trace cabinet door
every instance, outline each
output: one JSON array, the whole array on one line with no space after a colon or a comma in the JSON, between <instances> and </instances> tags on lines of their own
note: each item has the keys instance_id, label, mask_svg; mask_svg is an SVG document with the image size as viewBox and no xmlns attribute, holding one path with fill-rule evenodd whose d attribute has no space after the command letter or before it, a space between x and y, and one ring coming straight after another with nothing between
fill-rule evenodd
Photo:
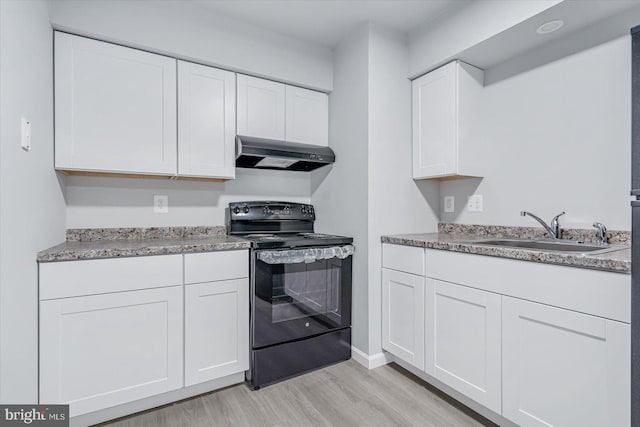
<instances>
[{"instance_id":1,"label":"cabinet door","mask_svg":"<svg viewBox=\"0 0 640 427\"><path fill-rule=\"evenodd\" d=\"M425 75L412 82L413 101L413 178L416 179L451 175L457 173L457 116L456 63L452 62Z\"/></svg>"},{"instance_id":2,"label":"cabinet door","mask_svg":"<svg viewBox=\"0 0 640 427\"><path fill-rule=\"evenodd\" d=\"M176 59L63 33L55 32L55 164L57 169L172 175L176 174Z\"/></svg>"},{"instance_id":3,"label":"cabinet door","mask_svg":"<svg viewBox=\"0 0 640 427\"><path fill-rule=\"evenodd\" d=\"M420 369L424 369L425 363L425 324L424 319L425 281L423 277L388 269L382 268L382 318L383 322L382 333L382 346L385 350Z\"/></svg>"},{"instance_id":4,"label":"cabinet door","mask_svg":"<svg viewBox=\"0 0 640 427\"><path fill-rule=\"evenodd\" d=\"M189 285L185 286L185 386L191 385L247 370L249 366L249 313L248 278Z\"/></svg>"},{"instance_id":5,"label":"cabinet door","mask_svg":"<svg viewBox=\"0 0 640 427\"><path fill-rule=\"evenodd\" d=\"M75 416L180 388L183 384L182 285L164 288L50 300L40 302L40 402L70 404L70 415Z\"/></svg>"},{"instance_id":6,"label":"cabinet door","mask_svg":"<svg viewBox=\"0 0 640 427\"><path fill-rule=\"evenodd\" d=\"M235 155L236 89L235 74L227 71L182 61L178 61L178 175L185 176L220 178L235 178Z\"/></svg>"},{"instance_id":7,"label":"cabinet door","mask_svg":"<svg viewBox=\"0 0 640 427\"><path fill-rule=\"evenodd\" d=\"M630 426L630 326L626 324L557 308L503 296L503 415L521 426Z\"/></svg>"},{"instance_id":8,"label":"cabinet door","mask_svg":"<svg viewBox=\"0 0 640 427\"><path fill-rule=\"evenodd\" d=\"M270 81L238 74L237 79L237 131L239 135L281 140L285 140L285 85Z\"/></svg>"},{"instance_id":9,"label":"cabinet door","mask_svg":"<svg viewBox=\"0 0 640 427\"><path fill-rule=\"evenodd\" d=\"M501 413L501 299L500 295L435 280L427 278L427 282L434 291L433 305L426 307L426 325L427 371L444 383L489 408L497 413Z\"/></svg>"},{"instance_id":10,"label":"cabinet door","mask_svg":"<svg viewBox=\"0 0 640 427\"><path fill-rule=\"evenodd\" d=\"M287 141L324 146L328 146L328 95L324 93L300 88L292 86L286 86L286 108L286 125L285 138Z\"/></svg>"}]
</instances>

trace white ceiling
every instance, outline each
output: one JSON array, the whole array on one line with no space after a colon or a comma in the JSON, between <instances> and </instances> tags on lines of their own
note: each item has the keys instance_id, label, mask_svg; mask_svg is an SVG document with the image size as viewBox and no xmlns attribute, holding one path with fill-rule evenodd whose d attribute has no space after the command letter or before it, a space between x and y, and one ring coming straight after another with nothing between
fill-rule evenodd
<instances>
[{"instance_id":1,"label":"white ceiling","mask_svg":"<svg viewBox=\"0 0 640 427\"><path fill-rule=\"evenodd\" d=\"M217 13L250 23L260 27L328 47L333 47L360 23L370 21L401 32L410 32L421 28L445 13L452 12L469 4L471 0L196 0L197 3Z\"/></svg>"}]
</instances>

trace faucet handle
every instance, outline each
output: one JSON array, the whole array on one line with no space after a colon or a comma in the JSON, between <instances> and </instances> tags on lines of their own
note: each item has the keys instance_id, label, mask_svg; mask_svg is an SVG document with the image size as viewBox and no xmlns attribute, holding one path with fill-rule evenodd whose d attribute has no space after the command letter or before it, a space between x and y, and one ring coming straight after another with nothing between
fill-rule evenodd
<instances>
[{"instance_id":1,"label":"faucet handle","mask_svg":"<svg viewBox=\"0 0 640 427\"><path fill-rule=\"evenodd\" d=\"M555 215L551 221L550 226L553 232L553 237L557 239L561 239L561 231L559 221L559 217L565 214L567 212L563 211L556 216Z\"/></svg>"},{"instance_id":2,"label":"faucet handle","mask_svg":"<svg viewBox=\"0 0 640 427\"><path fill-rule=\"evenodd\" d=\"M595 222L592 227L596 228L597 232L597 243L600 245L606 245L608 240L607 235L607 229L605 225L599 222Z\"/></svg>"}]
</instances>

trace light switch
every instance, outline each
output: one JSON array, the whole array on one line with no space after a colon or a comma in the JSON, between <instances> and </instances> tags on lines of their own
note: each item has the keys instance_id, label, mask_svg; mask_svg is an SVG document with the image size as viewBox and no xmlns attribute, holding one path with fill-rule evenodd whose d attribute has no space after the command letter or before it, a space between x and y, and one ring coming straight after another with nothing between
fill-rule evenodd
<instances>
[{"instance_id":1,"label":"light switch","mask_svg":"<svg viewBox=\"0 0 640 427\"><path fill-rule=\"evenodd\" d=\"M483 210L483 196L481 195L473 195L469 197L468 201L467 208L469 212L482 212Z\"/></svg>"},{"instance_id":2,"label":"light switch","mask_svg":"<svg viewBox=\"0 0 640 427\"><path fill-rule=\"evenodd\" d=\"M168 213L168 196L166 195L154 195L154 213Z\"/></svg>"},{"instance_id":3,"label":"light switch","mask_svg":"<svg viewBox=\"0 0 640 427\"><path fill-rule=\"evenodd\" d=\"M444 212L447 213L451 213L455 212L455 197L453 196L445 196L444 199Z\"/></svg>"},{"instance_id":4,"label":"light switch","mask_svg":"<svg viewBox=\"0 0 640 427\"><path fill-rule=\"evenodd\" d=\"M31 121L23 117L21 120L21 146L25 151L29 151L31 147Z\"/></svg>"}]
</instances>

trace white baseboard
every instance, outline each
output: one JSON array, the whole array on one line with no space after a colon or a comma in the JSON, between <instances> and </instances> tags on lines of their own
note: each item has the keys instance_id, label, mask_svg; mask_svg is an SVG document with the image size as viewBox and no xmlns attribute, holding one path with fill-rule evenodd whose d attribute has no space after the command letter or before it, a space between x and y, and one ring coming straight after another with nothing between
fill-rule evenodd
<instances>
[{"instance_id":1,"label":"white baseboard","mask_svg":"<svg viewBox=\"0 0 640 427\"><path fill-rule=\"evenodd\" d=\"M70 427L76 427L92 425L100 423L136 413L184 399L236 384L240 384L244 382L245 378L245 373L241 372L228 376L187 387L142 399L90 413L77 416L70 418Z\"/></svg>"},{"instance_id":2,"label":"white baseboard","mask_svg":"<svg viewBox=\"0 0 640 427\"><path fill-rule=\"evenodd\" d=\"M352 359L359 363L368 369L374 369L392 362L394 357L388 353L383 351L372 355L369 355L355 347L352 346Z\"/></svg>"}]
</instances>

